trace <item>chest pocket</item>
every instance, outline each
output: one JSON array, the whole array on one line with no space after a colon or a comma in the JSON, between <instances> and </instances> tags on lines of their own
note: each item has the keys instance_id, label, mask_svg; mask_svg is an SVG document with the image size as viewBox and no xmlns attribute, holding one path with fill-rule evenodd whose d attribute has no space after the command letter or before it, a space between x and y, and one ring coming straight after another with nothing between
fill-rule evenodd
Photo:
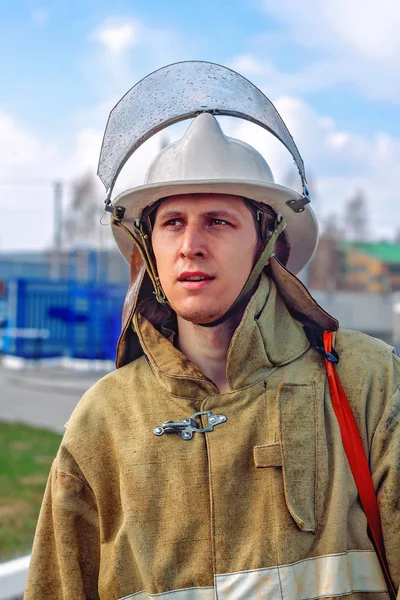
<instances>
[{"instance_id":1,"label":"chest pocket","mask_svg":"<svg viewBox=\"0 0 400 600\"><path fill-rule=\"evenodd\" d=\"M254 458L255 466L259 468L276 467L282 468L285 498L288 509L293 519L301 530L314 533L317 527L316 521L317 508L316 504L318 475L317 444L318 418L316 400L316 393L314 384L289 384L282 387L278 396L279 408L279 419L280 441L272 444L262 445L254 447Z\"/></svg>"}]
</instances>

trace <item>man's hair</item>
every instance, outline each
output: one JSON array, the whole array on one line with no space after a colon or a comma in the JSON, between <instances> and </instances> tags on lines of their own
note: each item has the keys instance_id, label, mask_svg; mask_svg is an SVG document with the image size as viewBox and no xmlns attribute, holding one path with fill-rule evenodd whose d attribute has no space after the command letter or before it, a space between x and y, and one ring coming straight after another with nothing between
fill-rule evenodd
<instances>
[{"instance_id":1,"label":"man's hair","mask_svg":"<svg viewBox=\"0 0 400 600\"><path fill-rule=\"evenodd\" d=\"M245 204L249 210L252 215L255 228L257 236L257 242L265 241L262 235L259 216L258 209L254 203L250 200L244 197L243 196L243 200Z\"/></svg>"},{"instance_id":2,"label":"man's hair","mask_svg":"<svg viewBox=\"0 0 400 600\"><path fill-rule=\"evenodd\" d=\"M277 215L269 205L246 198L242 198L252 215L257 235L257 242L267 243L270 233L274 231L276 225ZM286 231L283 231L279 236L276 242L274 254L284 266L287 264L289 258L291 246ZM260 218L261 213L263 214L264 218Z\"/></svg>"}]
</instances>

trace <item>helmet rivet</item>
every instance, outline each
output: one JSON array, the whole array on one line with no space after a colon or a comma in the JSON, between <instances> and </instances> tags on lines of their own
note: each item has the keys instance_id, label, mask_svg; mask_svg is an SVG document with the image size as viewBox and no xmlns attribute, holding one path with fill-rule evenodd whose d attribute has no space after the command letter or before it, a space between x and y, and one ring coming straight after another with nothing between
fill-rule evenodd
<instances>
[{"instance_id":1,"label":"helmet rivet","mask_svg":"<svg viewBox=\"0 0 400 600\"><path fill-rule=\"evenodd\" d=\"M116 208L115 206L115 217L120 220L121 219L123 218L125 211L125 207L121 206L117 206Z\"/></svg>"}]
</instances>

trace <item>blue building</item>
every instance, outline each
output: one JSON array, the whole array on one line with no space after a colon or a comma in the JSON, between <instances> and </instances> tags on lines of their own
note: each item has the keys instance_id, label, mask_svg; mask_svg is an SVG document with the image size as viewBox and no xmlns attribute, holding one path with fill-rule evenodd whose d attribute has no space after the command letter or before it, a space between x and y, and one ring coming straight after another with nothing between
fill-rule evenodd
<instances>
[{"instance_id":1,"label":"blue building","mask_svg":"<svg viewBox=\"0 0 400 600\"><path fill-rule=\"evenodd\" d=\"M1 347L2 353L27 358L39 358L61 356L102 360L114 360L116 342L119 334L122 307L129 279L129 268L117 251L80 250L67 253L0 253L0 313Z\"/></svg>"}]
</instances>

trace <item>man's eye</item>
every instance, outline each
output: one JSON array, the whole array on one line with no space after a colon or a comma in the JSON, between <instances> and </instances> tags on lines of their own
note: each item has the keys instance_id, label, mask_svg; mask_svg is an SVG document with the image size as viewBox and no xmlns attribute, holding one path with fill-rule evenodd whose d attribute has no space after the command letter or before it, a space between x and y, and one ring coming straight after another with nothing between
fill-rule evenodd
<instances>
[{"instance_id":1,"label":"man's eye","mask_svg":"<svg viewBox=\"0 0 400 600\"><path fill-rule=\"evenodd\" d=\"M210 224L215 225L228 225L230 224L226 221L221 219L215 218L214 218L210 220Z\"/></svg>"},{"instance_id":2,"label":"man's eye","mask_svg":"<svg viewBox=\"0 0 400 600\"><path fill-rule=\"evenodd\" d=\"M182 221L179 219L172 219L164 223L165 228L167 226L177 227L176 226L182 225Z\"/></svg>"}]
</instances>

